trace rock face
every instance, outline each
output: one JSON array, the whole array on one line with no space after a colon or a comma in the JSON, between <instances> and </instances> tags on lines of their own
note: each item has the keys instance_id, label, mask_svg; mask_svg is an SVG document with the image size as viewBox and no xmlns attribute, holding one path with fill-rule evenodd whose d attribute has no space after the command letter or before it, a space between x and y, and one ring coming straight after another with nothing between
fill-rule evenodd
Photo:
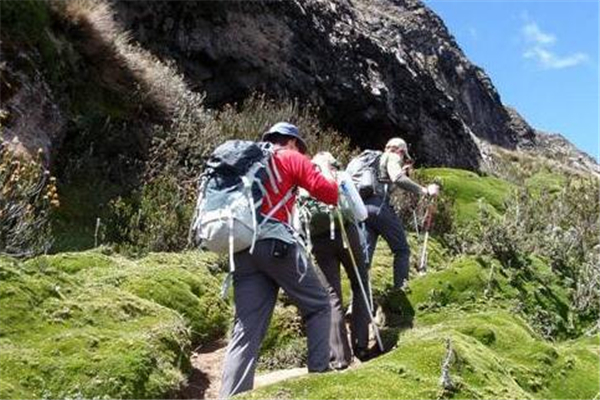
<instances>
[{"instance_id":1,"label":"rock face","mask_svg":"<svg viewBox=\"0 0 600 400\"><path fill-rule=\"evenodd\" d=\"M27 156L36 153L40 148L43 152L45 161L49 162L50 153L56 143L60 143L64 134L66 119L58 105L51 89L45 80L41 72L36 66L40 62L36 60L40 56L34 51L21 51L4 45L4 62L0 64L2 103L0 107L0 123L3 127L2 132L2 141L16 152ZM23 72L28 69L28 73Z\"/></svg>"},{"instance_id":2,"label":"rock face","mask_svg":"<svg viewBox=\"0 0 600 400\"><path fill-rule=\"evenodd\" d=\"M555 160L574 169L587 172L591 172L600 177L600 166L597 161L586 153L579 150L561 134L555 133L549 133L537 130L535 132L535 152L547 158Z\"/></svg>"},{"instance_id":3,"label":"rock face","mask_svg":"<svg viewBox=\"0 0 600 400\"><path fill-rule=\"evenodd\" d=\"M208 107L242 101L256 90L274 98L295 98L319 107L320 117L362 147L381 148L390 137L399 135L407 139L411 152L421 165L437 166L441 165L476 170L482 168L491 144L510 149L536 149L539 136L515 110L505 107L489 78L483 70L469 62L439 17L418 0L326 0L238 1L100 0L96 2L66 2L87 11L88 24L75 13L64 13L52 24L38 27L38 36L46 35L55 48L58 59L53 64L66 64L87 85L75 85L69 90L57 90L40 71L53 70L38 60L33 45L23 52L22 37L27 35L17 22L25 16L37 15L26 8L40 9L45 2L4 2L2 11L12 11L15 18L7 19L15 28L11 34L4 33L7 24L3 24L2 57L0 64L2 141L28 152L59 149L66 130L76 120L87 121L66 109L64 104L77 104L81 98L106 98L108 116L120 117L123 105L132 105L126 89L132 87L155 87L159 93L189 91L184 83L161 79L160 75L173 76L171 65L181 72L191 90L205 93ZM107 49L125 50L134 57L106 58L81 27L86 25ZM149 64L156 65L153 56L166 61L157 76L146 77L143 72ZM119 36L121 26L131 32L131 43ZM120 82L114 71L120 66L129 71ZM56 27L62 25L61 40L54 40ZM15 4L29 5L20 12ZM66 27L71 19L80 21ZM87 87L88 92L81 93L81 87ZM74 56L64 58L64 51Z\"/></svg>"},{"instance_id":4,"label":"rock face","mask_svg":"<svg viewBox=\"0 0 600 400\"><path fill-rule=\"evenodd\" d=\"M600 176L600 165L590 156L586 153L578 149L562 135L558 133L548 133L532 128L522 117L517 111L509 107L506 107L507 111L511 118L510 124L513 130L518 133L518 149L538 154L544 157L558 162L573 169L581 171L590 172Z\"/></svg>"},{"instance_id":5,"label":"rock face","mask_svg":"<svg viewBox=\"0 0 600 400\"><path fill-rule=\"evenodd\" d=\"M194 88L207 93L207 101L212 105L241 100L252 91L259 90L273 96L290 96L309 101L321 108L324 118L360 146L381 147L390 136L399 135L405 136L420 163L478 169L481 155L474 137L511 149L517 146L521 136L530 136L530 131L521 131L502 104L499 96L485 72L468 61L439 17L418 0L340 0L326 1L312 0L273 2L225 2L115 1L118 19L142 45L161 57L174 59Z\"/></svg>"}]
</instances>

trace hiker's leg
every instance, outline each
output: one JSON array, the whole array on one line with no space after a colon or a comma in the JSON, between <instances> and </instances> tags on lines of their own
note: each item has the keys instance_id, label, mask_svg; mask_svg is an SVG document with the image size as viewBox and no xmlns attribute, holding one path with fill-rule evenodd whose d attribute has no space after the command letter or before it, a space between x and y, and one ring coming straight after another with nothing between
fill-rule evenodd
<instances>
[{"instance_id":1,"label":"hiker's leg","mask_svg":"<svg viewBox=\"0 0 600 400\"><path fill-rule=\"evenodd\" d=\"M319 267L326 279L326 288L328 292L331 306L331 327L330 334L331 360L335 368L345 368L350 364L352 356L348 339L347 330L345 325L340 274L340 261L339 256L343 246L341 241L340 232L337 232L335 239L331 240L329 234L325 235L321 235L313 238L313 253Z\"/></svg>"},{"instance_id":2,"label":"hiker's leg","mask_svg":"<svg viewBox=\"0 0 600 400\"><path fill-rule=\"evenodd\" d=\"M222 382L219 398L227 398L236 394L253 388L255 369L260 346L268 327L277 296L278 287L274 281L255 267L256 258L246 251L235 255L236 269L233 279L235 311L234 324L232 334L225 358L223 371ZM260 242L257 242L256 247L260 247Z\"/></svg>"},{"instance_id":3,"label":"hiker's leg","mask_svg":"<svg viewBox=\"0 0 600 400\"><path fill-rule=\"evenodd\" d=\"M306 324L308 347L308 371L313 372L328 371L330 353L329 338L331 311L328 293L318 278L313 266L300 256L301 248L296 244L292 244L285 256L281 258L273 257L272 251L265 248L256 248L255 253L262 261L259 265L260 269L271 277L288 295L300 310ZM276 238L263 241L272 243L279 242Z\"/></svg>"},{"instance_id":4,"label":"hiker's leg","mask_svg":"<svg viewBox=\"0 0 600 400\"><path fill-rule=\"evenodd\" d=\"M375 251L378 238L381 233L379 225L379 216L383 200L380 196L372 196L364 200L364 202L369 216L365 222L365 231L368 257L367 262L367 268L371 267Z\"/></svg>"},{"instance_id":5,"label":"hiker's leg","mask_svg":"<svg viewBox=\"0 0 600 400\"><path fill-rule=\"evenodd\" d=\"M370 318L368 312L367 303L369 301L369 286L366 262L362 252L361 243L359 233L355 225L347 223L346 228L350 245L365 292L364 296L355 271L355 266L350 257L350 253L345 249L340 258L351 283L352 293L352 308L351 329L352 343L353 347L357 353L368 348L368 343Z\"/></svg>"},{"instance_id":6,"label":"hiker's leg","mask_svg":"<svg viewBox=\"0 0 600 400\"><path fill-rule=\"evenodd\" d=\"M380 232L388 244L394 256L394 287L398 288L402 287L403 283L408 280L409 272L409 268L410 250L402 224L400 219L393 209L387 202L382 203L381 211L377 218L377 223Z\"/></svg>"}]
</instances>

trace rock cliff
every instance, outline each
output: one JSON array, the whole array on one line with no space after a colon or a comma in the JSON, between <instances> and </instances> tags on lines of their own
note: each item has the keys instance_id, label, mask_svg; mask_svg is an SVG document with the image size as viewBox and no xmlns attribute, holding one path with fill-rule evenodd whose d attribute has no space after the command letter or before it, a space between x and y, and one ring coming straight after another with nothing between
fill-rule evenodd
<instances>
[{"instance_id":1,"label":"rock cliff","mask_svg":"<svg viewBox=\"0 0 600 400\"><path fill-rule=\"evenodd\" d=\"M511 149L517 146L521 137L530 138L532 133L515 125L490 80L483 70L469 62L439 17L418 0L386 1L346 0L324 1L311 0L278 2L180 2L159 1L115 2L117 17L142 45L161 57L175 59L194 89L206 92L208 104L215 105L242 99L255 89L275 97L290 96L309 101L319 106L325 119L361 146L382 146L391 135L406 136L419 162L435 165L449 165L472 169L479 168L481 156L474 137Z\"/></svg>"},{"instance_id":2,"label":"rock cliff","mask_svg":"<svg viewBox=\"0 0 600 400\"><path fill-rule=\"evenodd\" d=\"M243 100L257 90L272 98L295 98L319 107L321 120L352 139L353 143L362 147L380 147L392 136L401 135L408 140L411 152L421 165L441 165L477 170L485 163L487 143L510 149L535 149L538 143L545 143L517 112L505 106L490 79L483 70L468 60L440 18L419 0L308 0L235 2L225 1L137 1L107 0L112 7L89 7L88 20L73 12L57 16L40 6L46 2L33 1L3 6L2 59L1 63L3 140L29 151L39 148L55 152L66 137L73 138L82 122L91 120L75 104L94 102L97 97L109 100L108 111L98 117L103 123L116 117L124 119L123 109L135 109L126 88L165 86L167 82L135 82L149 64L157 64L146 55L163 61L163 65L181 72L190 90L206 93L206 105L213 107ZM103 51L94 51L98 44L107 49L134 49L144 57L106 59ZM83 72L80 83L66 85L70 74ZM108 27L109 34L98 34L93 30ZM123 80L116 90L109 82ZM129 31L130 41L118 31ZM122 78L111 78L117 69ZM131 70L124 74L122 65Z\"/></svg>"}]
</instances>

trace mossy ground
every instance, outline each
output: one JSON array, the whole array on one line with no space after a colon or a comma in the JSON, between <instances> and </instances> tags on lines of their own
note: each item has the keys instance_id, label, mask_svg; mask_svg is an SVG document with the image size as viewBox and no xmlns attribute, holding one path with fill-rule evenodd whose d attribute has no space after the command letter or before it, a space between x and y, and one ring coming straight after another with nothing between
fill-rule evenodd
<instances>
[{"instance_id":1,"label":"mossy ground","mask_svg":"<svg viewBox=\"0 0 600 400\"><path fill-rule=\"evenodd\" d=\"M309 376L273 385L240 396L250 398L555 398L593 398L600 390L598 375L600 344L599 336L572 338L577 320L569 305L569 290L541 257L525 257L518 268L503 268L500 262L488 256L453 256L435 236L428 243L428 273L422 276L415 272L422 238L410 233L408 238L411 249L411 282L406 292L391 289L393 256L385 243L380 241L370 273L374 296L383 311L385 326L381 329L389 353L349 371ZM136 261L112 253L107 247L91 251L43 256L24 262L0 257L0 398L67 397L158 398L173 395L187 375L191 346L224 337L232 319L232 306L218 297L223 260L211 254L185 253L177 254L153 253ZM261 351L260 370L300 365L305 362L306 348L303 325L294 307L284 297L278 304ZM500 213L510 185L462 171L426 170L447 178L446 189L457 186L456 213L467 213L480 199ZM440 383L442 363L447 354L446 343L449 339L454 354L449 369L453 387L444 389ZM545 187L548 176L534 176L528 185ZM344 301L347 305L352 293L344 277Z\"/></svg>"},{"instance_id":2,"label":"mossy ground","mask_svg":"<svg viewBox=\"0 0 600 400\"><path fill-rule=\"evenodd\" d=\"M497 213L504 211L504 202L515 186L507 181L490 176L482 176L470 171L445 168L432 168L419 171L419 175L425 181L438 181L441 185L442 190L441 195L451 197L454 201L454 217L457 224L463 224L477 217L481 206L490 211Z\"/></svg>"},{"instance_id":3,"label":"mossy ground","mask_svg":"<svg viewBox=\"0 0 600 400\"><path fill-rule=\"evenodd\" d=\"M598 373L600 342L598 336L557 343L546 340L522 317L528 314L516 310L552 304L563 294L543 290L543 286L532 297L527 290L511 285L510 278L497 271L495 277L491 266L498 267L492 259L461 258L453 262L445 269L414 278L404 296L392 291L385 294L387 313L406 316L408 306L414 317L412 329L397 329L395 347L392 351L354 370L305 377L263 388L240 396L242 398L306 398L310 399L361 398L415 399L420 398L541 398L593 398L600 389ZM442 363L447 354L445 343L449 339L454 353L449 372L454 385L452 389L444 390L440 384ZM544 276L538 261L533 259L530 273ZM388 323L393 324L403 319L388 318ZM561 313L555 309L551 309L550 313Z\"/></svg>"},{"instance_id":4,"label":"mossy ground","mask_svg":"<svg viewBox=\"0 0 600 400\"><path fill-rule=\"evenodd\" d=\"M219 281L208 272L206 265L216 261L215 257L189 253L176 255L154 254L135 262L118 256L103 255L100 250L40 257L24 263L9 259L0 260L1 281L0 290L0 366L2 378L0 398L63 398L67 397L156 398L172 394L184 380L188 367L191 343L202 343L224 335L230 315L227 305L218 298Z\"/></svg>"}]
</instances>

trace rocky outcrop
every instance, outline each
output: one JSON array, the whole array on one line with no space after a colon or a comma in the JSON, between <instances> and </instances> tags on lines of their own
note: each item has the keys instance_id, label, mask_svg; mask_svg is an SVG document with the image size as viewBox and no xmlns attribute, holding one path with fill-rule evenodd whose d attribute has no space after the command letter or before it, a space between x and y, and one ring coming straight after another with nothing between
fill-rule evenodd
<instances>
[{"instance_id":1,"label":"rocky outcrop","mask_svg":"<svg viewBox=\"0 0 600 400\"><path fill-rule=\"evenodd\" d=\"M484 164L490 144L509 149L534 149L537 143L535 130L514 110L504 106L490 79L482 69L469 62L440 18L419 0L347 0L231 1L105 0L113 6L107 8L103 2L72 2L73 7L63 7L61 23L69 39L56 53L64 60L63 52L69 49L74 55L65 62L83 83L58 92L42 75L23 65L16 40L13 53L6 51L6 40L2 41L3 59L1 64L3 140L27 151L60 147L67 119L78 119L78 112L69 117L65 104L76 104L78 100L53 97L81 97L94 108L100 103L110 116L123 117L122 108L134 108L131 92L142 89L148 110L177 108L177 98L189 95L188 88L205 93L207 105L215 107L244 100L254 91L262 92L273 98L295 98L319 107L322 120L350 138L361 147L381 148L390 137L400 135L407 139L411 152L421 165L442 165L477 170ZM53 26L39 26L40 36L45 35L53 42ZM121 34L122 27L130 32L131 42ZM158 113L146 111L147 121ZM182 73L186 82L180 80L174 69ZM93 95L81 94L82 86ZM23 30L16 29L4 39Z\"/></svg>"},{"instance_id":2,"label":"rocky outcrop","mask_svg":"<svg viewBox=\"0 0 600 400\"><path fill-rule=\"evenodd\" d=\"M532 128L519 113L514 109L507 106L506 109L511 119L510 124L511 129L518 134L518 150L526 151L550 159L570 168L580 171L600 175L600 164L586 153L578 149L562 135L558 133L548 133Z\"/></svg>"},{"instance_id":3,"label":"rocky outcrop","mask_svg":"<svg viewBox=\"0 0 600 400\"><path fill-rule=\"evenodd\" d=\"M485 72L468 61L439 17L418 0L336 0L332 1L304 0L279 2L224 2L114 1L117 17L142 45L161 57L174 59L194 88L207 93L207 101L212 105L241 100L254 90L265 92L274 97L293 96L320 106L325 119L361 146L380 147L393 135L405 135L419 162L432 165L447 165L472 169L478 168L481 156L473 135L490 143L513 149L519 143L519 132L511 122L512 118Z\"/></svg>"},{"instance_id":4,"label":"rocky outcrop","mask_svg":"<svg viewBox=\"0 0 600 400\"><path fill-rule=\"evenodd\" d=\"M57 100L39 68L39 54L31 49L19 49L3 46L4 53L3 61L0 66L2 101L0 108L0 120L2 139L11 149L18 153L26 156L37 153L41 148L46 162L50 161L49 157L55 144L60 143L64 135L66 120L64 114L57 104Z\"/></svg>"},{"instance_id":5,"label":"rocky outcrop","mask_svg":"<svg viewBox=\"0 0 600 400\"><path fill-rule=\"evenodd\" d=\"M511 107L507 106L505 108L510 118L509 127L511 131L516 132L518 140L518 148L520 149L531 150L535 148L536 144L536 132L518 112Z\"/></svg>"},{"instance_id":6,"label":"rocky outcrop","mask_svg":"<svg viewBox=\"0 0 600 400\"><path fill-rule=\"evenodd\" d=\"M561 134L555 133L549 133L537 130L535 132L535 146L533 149L534 152L548 158L556 161L564 165L579 171L590 172L600 177L600 166L597 161L586 153L579 150Z\"/></svg>"}]
</instances>

